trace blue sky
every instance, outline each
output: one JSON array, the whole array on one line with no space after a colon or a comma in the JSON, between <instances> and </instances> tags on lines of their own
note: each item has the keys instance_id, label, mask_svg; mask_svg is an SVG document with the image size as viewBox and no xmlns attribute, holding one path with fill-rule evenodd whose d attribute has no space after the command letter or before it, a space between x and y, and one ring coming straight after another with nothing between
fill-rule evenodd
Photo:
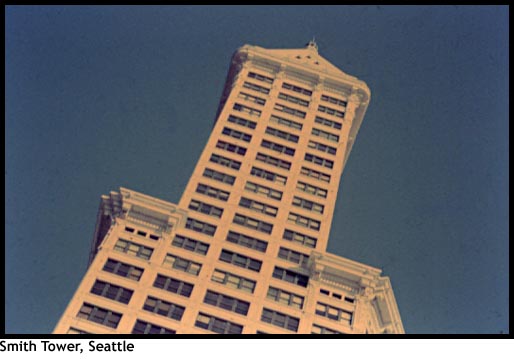
<instances>
[{"instance_id":1,"label":"blue sky","mask_svg":"<svg viewBox=\"0 0 514 359\"><path fill-rule=\"evenodd\" d=\"M124 187L177 203L210 132L232 54L245 43L270 48L301 48L315 35L321 55L345 72L366 81L373 96L343 175L328 248L333 253L383 269L390 278L407 333L508 333L508 6L439 7L341 6L219 6L116 7L8 6L6 10L6 172L6 332L11 333L51 333L85 272L101 194Z\"/></svg>"}]
</instances>

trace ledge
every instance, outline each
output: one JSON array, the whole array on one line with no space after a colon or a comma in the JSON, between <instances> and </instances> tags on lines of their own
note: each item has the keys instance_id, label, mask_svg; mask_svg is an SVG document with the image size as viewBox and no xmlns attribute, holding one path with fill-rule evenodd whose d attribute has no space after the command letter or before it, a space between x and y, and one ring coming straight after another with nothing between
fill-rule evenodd
<instances>
[{"instance_id":1,"label":"ledge","mask_svg":"<svg viewBox=\"0 0 514 359\"><path fill-rule=\"evenodd\" d=\"M131 190L124 188L120 188L119 192L112 191L107 195L102 195L97 216L97 220L94 235L91 246L88 265L90 265L98 251L99 247L115 222L117 218L121 218L127 221L146 228L160 234L170 232L172 228L184 226L187 216L187 212L181 209L175 204Z\"/></svg>"}]
</instances>

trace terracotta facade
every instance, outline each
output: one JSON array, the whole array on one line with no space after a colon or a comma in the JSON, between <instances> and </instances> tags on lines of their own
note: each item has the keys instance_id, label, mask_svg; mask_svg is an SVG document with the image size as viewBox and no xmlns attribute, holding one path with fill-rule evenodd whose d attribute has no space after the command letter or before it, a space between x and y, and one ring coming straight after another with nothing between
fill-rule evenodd
<instances>
[{"instance_id":1,"label":"terracotta facade","mask_svg":"<svg viewBox=\"0 0 514 359\"><path fill-rule=\"evenodd\" d=\"M53 333L243 333L289 333L405 333L389 279L381 275L380 270L326 252L340 178L370 99L370 91L365 83L341 71L319 55L315 42L302 49L272 50L246 45L237 50L232 59L213 130L181 198L177 205L123 188L102 197L88 270Z\"/></svg>"}]
</instances>

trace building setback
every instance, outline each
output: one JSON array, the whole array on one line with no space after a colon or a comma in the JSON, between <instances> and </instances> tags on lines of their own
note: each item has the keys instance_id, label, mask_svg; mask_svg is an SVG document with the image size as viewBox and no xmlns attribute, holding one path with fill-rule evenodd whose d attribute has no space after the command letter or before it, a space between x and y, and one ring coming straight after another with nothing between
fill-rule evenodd
<instances>
[{"instance_id":1,"label":"building setback","mask_svg":"<svg viewBox=\"0 0 514 359\"><path fill-rule=\"evenodd\" d=\"M269 49L245 45L234 54L220 103L215 126L178 204L174 204L123 188L102 197L87 272L53 333L175 333L276 334L309 333L322 334L405 333L389 279L378 269L326 252L340 178L368 104L371 93L365 83L341 71L319 55L316 44L311 42L303 49Z\"/></svg>"}]
</instances>

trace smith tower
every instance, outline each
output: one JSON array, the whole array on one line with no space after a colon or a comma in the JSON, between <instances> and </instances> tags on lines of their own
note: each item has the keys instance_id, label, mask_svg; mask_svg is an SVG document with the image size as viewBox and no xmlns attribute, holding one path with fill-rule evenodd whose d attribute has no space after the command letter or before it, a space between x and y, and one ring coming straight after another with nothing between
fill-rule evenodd
<instances>
[{"instance_id":1,"label":"smith tower","mask_svg":"<svg viewBox=\"0 0 514 359\"><path fill-rule=\"evenodd\" d=\"M55 329L56 333L264 333L404 333L389 279L380 275L380 270L326 252L340 178L368 104L371 93L365 83L344 73L319 55L316 43L310 42L306 48L278 50L245 45L234 54L220 102L215 125L178 205L173 204L122 188L102 198L87 273Z\"/></svg>"}]
</instances>

